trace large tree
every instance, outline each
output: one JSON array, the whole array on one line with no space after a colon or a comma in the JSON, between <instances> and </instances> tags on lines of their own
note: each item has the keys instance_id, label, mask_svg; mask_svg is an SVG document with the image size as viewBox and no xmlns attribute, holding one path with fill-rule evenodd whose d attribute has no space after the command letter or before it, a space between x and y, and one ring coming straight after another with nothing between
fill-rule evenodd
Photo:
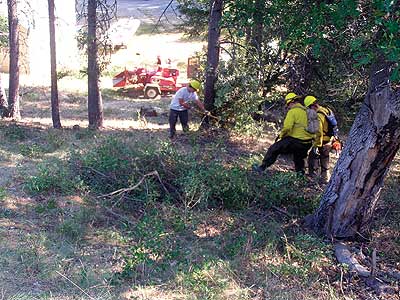
<instances>
[{"instance_id":1,"label":"large tree","mask_svg":"<svg viewBox=\"0 0 400 300\"><path fill-rule=\"evenodd\" d=\"M111 51L110 46L109 30L111 22L116 16L117 0L87 0L79 2L77 7L78 19L84 24L79 31L78 36L78 46L85 51L88 57L88 65L87 69L88 81L88 111L89 127L93 129L97 129L103 126L103 115L102 98L100 90L100 74L110 62Z\"/></svg>"},{"instance_id":2,"label":"large tree","mask_svg":"<svg viewBox=\"0 0 400 300\"><path fill-rule=\"evenodd\" d=\"M88 0L87 10L88 20L87 50L88 52L88 111L89 127L93 129L97 129L103 126L103 115L102 98L100 90L99 82L100 78L100 71L98 62L97 58L98 54L97 35L97 0Z\"/></svg>"},{"instance_id":3,"label":"large tree","mask_svg":"<svg viewBox=\"0 0 400 300\"><path fill-rule=\"evenodd\" d=\"M0 17L0 33L1 31L0 40L0 46L4 48L8 48L8 23L7 18ZM7 97L5 92L4 83L0 73L0 116L6 116L7 114L8 106L8 102Z\"/></svg>"},{"instance_id":4,"label":"large tree","mask_svg":"<svg viewBox=\"0 0 400 300\"><path fill-rule=\"evenodd\" d=\"M399 84L400 38L399 1L387 1L383 0L367 1L350 0L307 2L274 0L267 3L268 13L264 20L264 53L269 41L275 41L278 55L281 49L287 52L286 59L280 60L286 67L293 84L288 86L303 93L314 93L320 98L332 96L350 103L353 97L361 98L366 95L353 125L342 154L335 168L330 182L321 200L320 206L315 214L313 224L315 229L330 237L351 238L366 231L374 211L386 175L399 146ZM225 22L233 46L243 42L239 38L246 35L246 20L252 24L256 24L254 11L247 9L252 5L247 1L227 1L228 12L224 15L229 22ZM247 97L244 93L239 97L227 89L228 84L219 86L229 97L228 101L242 104L233 113L238 113L245 102L240 99ZM237 91L237 85L246 82L235 77L232 91ZM244 69L237 61L232 71ZM240 75L245 78L252 74L250 69L246 76ZM369 77L369 88L364 83ZM244 90L251 84L240 86Z\"/></svg>"},{"instance_id":5,"label":"large tree","mask_svg":"<svg viewBox=\"0 0 400 300\"><path fill-rule=\"evenodd\" d=\"M54 0L48 0L49 21L50 43L50 48L51 70L51 100L52 116L53 128L61 128L60 114L59 109L59 100L58 95L57 76L56 48L55 35L55 21L54 4Z\"/></svg>"},{"instance_id":6,"label":"large tree","mask_svg":"<svg viewBox=\"0 0 400 300\"><path fill-rule=\"evenodd\" d=\"M339 238L351 238L364 235L367 231L382 189L385 177L400 146L400 89L397 83L399 79L400 41L400 22L398 18L399 1L390 2L378 0L373 3L354 1L344 1L335 7L336 11L342 13L342 20L334 25L343 33L342 28L358 28L357 37L351 42L352 50L359 66L370 64L369 87L364 101L352 127L344 149L340 158L337 163L330 181L322 197L320 205L314 216L314 229L330 237ZM354 26L361 18L362 26Z\"/></svg>"},{"instance_id":7,"label":"large tree","mask_svg":"<svg viewBox=\"0 0 400 300\"><path fill-rule=\"evenodd\" d=\"M205 80L205 88L204 92L205 102L205 108L208 110L213 110L214 106L215 96L215 83L217 79L217 71L219 60L220 48L219 44L220 32L220 23L222 16L223 4L224 0L210 0L210 11L208 33L207 65L206 69Z\"/></svg>"},{"instance_id":8,"label":"large tree","mask_svg":"<svg viewBox=\"0 0 400 300\"><path fill-rule=\"evenodd\" d=\"M19 96L19 77L20 73L19 68L19 34L17 8L17 0L7 0L8 10L9 34L10 63L9 66L9 91L7 116L16 119L20 119Z\"/></svg>"},{"instance_id":9,"label":"large tree","mask_svg":"<svg viewBox=\"0 0 400 300\"><path fill-rule=\"evenodd\" d=\"M371 71L369 91L352 127L343 152L337 163L328 186L324 193L319 207L315 214L314 226L317 231L336 238L352 238L365 235L372 217L386 176L392 161L400 146L400 89L392 90L390 80L393 64L381 58L382 61L375 63Z\"/></svg>"}]
</instances>

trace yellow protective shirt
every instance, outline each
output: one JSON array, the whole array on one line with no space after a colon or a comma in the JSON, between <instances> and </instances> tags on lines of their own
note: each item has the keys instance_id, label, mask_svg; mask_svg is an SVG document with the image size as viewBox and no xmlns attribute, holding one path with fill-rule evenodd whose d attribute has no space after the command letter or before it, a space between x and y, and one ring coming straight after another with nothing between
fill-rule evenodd
<instances>
[{"instance_id":1,"label":"yellow protective shirt","mask_svg":"<svg viewBox=\"0 0 400 300\"><path fill-rule=\"evenodd\" d=\"M306 131L307 125L307 117L306 108L299 103L295 103L288 111L284 120L283 127L280 134L280 139L288 136L302 140L307 141L314 139L315 135L310 133Z\"/></svg>"},{"instance_id":2,"label":"yellow protective shirt","mask_svg":"<svg viewBox=\"0 0 400 300\"><path fill-rule=\"evenodd\" d=\"M333 138L327 135L328 131L328 122L325 116L330 114L330 111L326 108L322 106L319 106L317 113L320 123L319 129L317 133L316 134L315 144L314 146L318 147L322 147L322 145L331 142L332 139Z\"/></svg>"}]
</instances>

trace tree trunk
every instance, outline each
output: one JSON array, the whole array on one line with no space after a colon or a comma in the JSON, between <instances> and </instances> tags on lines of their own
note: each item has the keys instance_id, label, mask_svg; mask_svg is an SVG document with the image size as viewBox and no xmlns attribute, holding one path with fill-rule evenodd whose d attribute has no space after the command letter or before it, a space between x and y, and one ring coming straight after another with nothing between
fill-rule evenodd
<instances>
[{"instance_id":1,"label":"tree trunk","mask_svg":"<svg viewBox=\"0 0 400 300\"><path fill-rule=\"evenodd\" d=\"M61 128L60 114L59 109L58 87L57 84L57 72L56 53L55 30L55 23L54 4L54 0L48 0L49 20L50 44L51 71L51 100L52 116L53 128Z\"/></svg>"},{"instance_id":2,"label":"tree trunk","mask_svg":"<svg viewBox=\"0 0 400 300\"><path fill-rule=\"evenodd\" d=\"M93 129L97 129L103 126L103 114L102 99L100 91L99 82L100 72L98 63L97 58L98 50L96 34L97 24L96 25L97 19L96 11L97 7L97 0L88 0L88 110L89 128Z\"/></svg>"},{"instance_id":3,"label":"tree trunk","mask_svg":"<svg viewBox=\"0 0 400 300\"><path fill-rule=\"evenodd\" d=\"M207 64L206 77L204 94L205 100L205 107L207 110L211 110L214 108L215 94L215 84L217 76L217 70L219 62L219 57L220 49L219 44L220 32L220 28L219 23L222 17L223 0L211 0L210 3L210 15L208 31L208 41Z\"/></svg>"},{"instance_id":4,"label":"tree trunk","mask_svg":"<svg viewBox=\"0 0 400 300\"><path fill-rule=\"evenodd\" d=\"M18 28L17 5L17 0L7 0L8 8L9 37L10 58L9 71L9 92L8 109L7 116L16 119L20 119L19 96L19 37Z\"/></svg>"},{"instance_id":5,"label":"tree trunk","mask_svg":"<svg viewBox=\"0 0 400 300\"><path fill-rule=\"evenodd\" d=\"M259 73L263 65L262 54L263 32L264 25L263 18L264 20L265 6L265 1L263 0L255 0L255 4L253 16L254 20L254 24L252 28L252 32L251 45L256 51L258 60Z\"/></svg>"},{"instance_id":6,"label":"tree trunk","mask_svg":"<svg viewBox=\"0 0 400 300\"><path fill-rule=\"evenodd\" d=\"M353 238L366 234L383 185L384 180L393 159L399 148L400 142L400 91L392 92L389 81L390 71L390 65L386 63L380 63L374 67L370 77L371 79L369 91L352 127L346 144L333 172L332 177L322 197L319 207L314 215L314 229L318 232L322 233L329 237L338 238Z\"/></svg>"},{"instance_id":7,"label":"tree trunk","mask_svg":"<svg viewBox=\"0 0 400 300\"><path fill-rule=\"evenodd\" d=\"M313 67L314 58L313 57L310 49L305 55L301 54L297 56L289 63L288 78L288 83L289 91L294 92L299 95L306 95L310 89L311 81L314 74Z\"/></svg>"}]
</instances>

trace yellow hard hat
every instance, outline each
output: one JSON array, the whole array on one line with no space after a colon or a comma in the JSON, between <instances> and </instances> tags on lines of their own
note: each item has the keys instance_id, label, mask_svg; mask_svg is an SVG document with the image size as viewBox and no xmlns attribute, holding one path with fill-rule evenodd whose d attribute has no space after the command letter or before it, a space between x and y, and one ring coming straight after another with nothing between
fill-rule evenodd
<instances>
[{"instance_id":1,"label":"yellow hard hat","mask_svg":"<svg viewBox=\"0 0 400 300\"><path fill-rule=\"evenodd\" d=\"M313 96L309 95L305 97L304 101L304 105L307 107L308 107L316 102L318 100Z\"/></svg>"},{"instance_id":2,"label":"yellow hard hat","mask_svg":"<svg viewBox=\"0 0 400 300\"><path fill-rule=\"evenodd\" d=\"M287 105L291 102L296 98L298 97L297 94L296 94L292 92L290 93L288 93L285 98L286 105Z\"/></svg>"},{"instance_id":3,"label":"yellow hard hat","mask_svg":"<svg viewBox=\"0 0 400 300\"><path fill-rule=\"evenodd\" d=\"M191 80L189 84L189 86L196 90L197 92L199 91L201 87L201 83L199 81L195 80Z\"/></svg>"}]
</instances>

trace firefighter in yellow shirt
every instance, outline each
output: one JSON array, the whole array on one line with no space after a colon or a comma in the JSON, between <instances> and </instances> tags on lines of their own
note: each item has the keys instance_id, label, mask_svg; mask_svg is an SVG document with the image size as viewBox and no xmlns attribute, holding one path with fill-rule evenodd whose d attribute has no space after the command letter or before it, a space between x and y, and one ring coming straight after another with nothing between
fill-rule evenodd
<instances>
[{"instance_id":1,"label":"firefighter in yellow shirt","mask_svg":"<svg viewBox=\"0 0 400 300\"><path fill-rule=\"evenodd\" d=\"M272 144L265 155L261 165L254 165L252 169L258 172L262 172L274 163L280 154L293 154L293 159L295 167L295 171L304 174L305 172L305 158L307 157L308 151L312 146L314 137L315 135L310 133L306 130L307 126L307 117L306 108L301 103L301 97L293 93L289 93L285 98L286 105L288 109L284 122L283 127L280 133L279 138L274 144Z\"/></svg>"},{"instance_id":2,"label":"firefighter in yellow shirt","mask_svg":"<svg viewBox=\"0 0 400 300\"><path fill-rule=\"evenodd\" d=\"M332 148L332 143L334 139L334 136L331 136L329 132L329 125L326 116L332 113L329 109L322 106L317 103L317 99L313 96L310 95L305 97L304 101L304 105L309 108L314 109L317 113L319 121L320 126L316 136L315 142L309 154L308 159L308 167L309 175L313 177L317 175L317 171L320 169L321 180L325 183L329 181L330 174L329 173L329 165L330 157L329 159L330 152Z\"/></svg>"}]
</instances>

